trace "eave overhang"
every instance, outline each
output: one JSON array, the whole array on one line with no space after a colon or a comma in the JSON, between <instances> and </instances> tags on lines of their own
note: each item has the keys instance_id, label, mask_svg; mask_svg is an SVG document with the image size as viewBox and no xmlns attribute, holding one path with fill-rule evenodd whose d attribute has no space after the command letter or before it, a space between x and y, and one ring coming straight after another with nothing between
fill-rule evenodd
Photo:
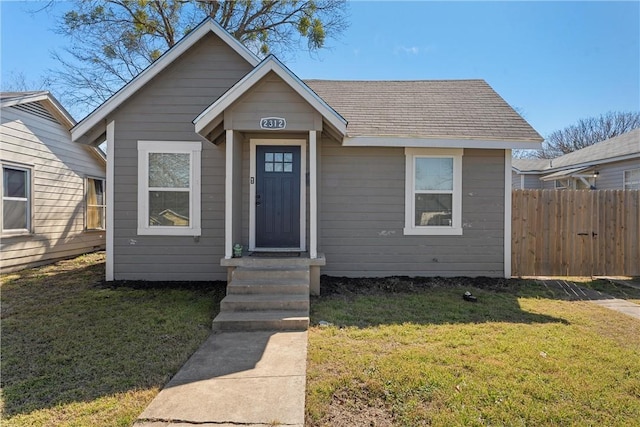
<instances>
[{"instance_id":1,"label":"eave overhang","mask_svg":"<svg viewBox=\"0 0 640 427\"><path fill-rule=\"evenodd\" d=\"M437 148L467 148L490 149L537 149L541 148L542 141L491 140L481 139L454 139L419 137L385 136L357 136L351 137L347 136L343 142L343 146L364 147L414 147Z\"/></svg>"}]
</instances>

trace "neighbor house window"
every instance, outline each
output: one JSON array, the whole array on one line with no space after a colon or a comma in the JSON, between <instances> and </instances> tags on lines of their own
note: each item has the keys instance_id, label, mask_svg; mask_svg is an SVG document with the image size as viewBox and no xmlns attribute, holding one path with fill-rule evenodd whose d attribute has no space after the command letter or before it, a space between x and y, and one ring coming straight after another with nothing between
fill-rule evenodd
<instances>
[{"instance_id":1,"label":"neighbor house window","mask_svg":"<svg viewBox=\"0 0 640 427\"><path fill-rule=\"evenodd\" d=\"M636 169L628 170L624 171L623 186L623 190L640 190L640 168Z\"/></svg>"},{"instance_id":2,"label":"neighbor house window","mask_svg":"<svg viewBox=\"0 0 640 427\"><path fill-rule=\"evenodd\" d=\"M200 214L200 172L201 142L138 141L138 234L149 235L190 235L197 236L201 235Z\"/></svg>"},{"instance_id":3,"label":"neighbor house window","mask_svg":"<svg viewBox=\"0 0 640 427\"><path fill-rule=\"evenodd\" d=\"M30 233L31 225L31 170L27 168L15 166L3 165L2 182L2 232L10 234L15 233Z\"/></svg>"},{"instance_id":4,"label":"neighbor house window","mask_svg":"<svg viewBox=\"0 0 640 427\"><path fill-rule=\"evenodd\" d=\"M569 180L562 180L558 179L553 181L554 183L554 188L557 189L568 189L569 187Z\"/></svg>"},{"instance_id":5,"label":"neighbor house window","mask_svg":"<svg viewBox=\"0 0 640 427\"><path fill-rule=\"evenodd\" d=\"M105 228L106 209L105 194L105 183L104 179L90 177L86 179L86 230L104 230Z\"/></svg>"},{"instance_id":6,"label":"neighbor house window","mask_svg":"<svg viewBox=\"0 0 640 427\"><path fill-rule=\"evenodd\" d=\"M405 226L404 235L462 235L461 215L462 209L462 149L439 149L405 148L406 168Z\"/></svg>"}]
</instances>

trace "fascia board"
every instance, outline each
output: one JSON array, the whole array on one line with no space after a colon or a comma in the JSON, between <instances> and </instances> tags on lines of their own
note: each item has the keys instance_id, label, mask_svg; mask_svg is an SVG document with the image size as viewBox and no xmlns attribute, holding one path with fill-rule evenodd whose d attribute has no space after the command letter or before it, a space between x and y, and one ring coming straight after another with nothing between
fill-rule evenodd
<instances>
[{"instance_id":1,"label":"fascia board","mask_svg":"<svg viewBox=\"0 0 640 427\"><path fill-rule=\"evenodd\" d=\"M566 165L551 168L544 171L559 171L564 169L568 169L585 166L585 167L602 165L605 164L628 160L632 160L636 158L640 158L640 150L639 152L618 156L613 157L594 160L587 161Z\"/></svg>"},{"instance_id":2,"label":"fascia board","mask_svg":"<svg viewBox=\"0 0 640 427\"><path fill-rule=\"evenodd\" d=\"M544 174L548 172L549 171L542 171L534 170L536 171L521 170L517 168L512 166L512 171L513 171L520 175L535 175Z\"/></svg>"},{"instance_id":3,"label":"fascia board","mask_svg":"<svg viewBox=\"0 0 640 427\"><path fill-rule=\"evenodd\" d=\"M383 147L422 147L437 148L441 147L448 148L468 148L491 149L537 149L541 148L541 142L535 141L508 141L490 140L468 139L442 139L426 138L404 137L362 136L356 137L346 137L343 142L342 146Z\"/></svg>"},{"instance_id":4,"label":"fascia board","mask_svg":"<svg viewBox=\"0 0 640 427\"><path fill-rule=\"evenodd\" d=\"M48 95L46 98L45 103L53 115L60 120L63 125L66 125L67 129L71 129L72 127L76 125L76 121L66 109L52 96Z\"/></svg>"},{"instance_id":5,"label":"fascia board","mask_svg":"<svg viewBox=\"0 0 640 427\"><path fill-rule=\"evenodd\" d=\"M197 42L210 32L214 33L245 59L251 65L255 67L259 62L259 58L232 36L212 19L208 18L200 24L171 48L112 96L76 125L71 131L73 141L77 141L87 132L103 120L122 103L178 58Z\"/></svg>"},{"instance_id":6,"label":"fascia board","mask_svg":"<svg viewBox=\"0 0 640 427\"><path fill-rule=\"evenodd\" d=\"M48 92L44 91L40 91L42 92L35 93L16 96L11 97L0 101L0 107L9 107L22 104L41 101L47 99Z\"/></svg>"},{"instance_id":7,"label":"fascia board","mask_svg":"<svg viewBox=\"0 0 640 427\"><path fill-rule=\"evenodd\" d=\"M576 163L568 165L547 168L543 170L521 170L516 167L512 167L513 170L520 174L525 175L529 174L533 175L540 174L550 174L564 170L573 169L581 167L595 167L606 164L635 159L640 159L640 152L619 156L604 159L585 162ZM549 159L553 161L557 159Z\"/></svg>"}]
</instances>

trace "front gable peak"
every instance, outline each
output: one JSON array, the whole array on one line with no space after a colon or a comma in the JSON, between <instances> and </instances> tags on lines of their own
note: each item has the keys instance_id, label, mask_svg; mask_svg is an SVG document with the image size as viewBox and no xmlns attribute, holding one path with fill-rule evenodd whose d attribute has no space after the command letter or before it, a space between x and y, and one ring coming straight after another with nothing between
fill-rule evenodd
<instances>
[{"instance_id":1,"label":"front gable peak","mask_svg":"<svg viewBox=\"0 0 640 427\"><path fill-rule=\"evenodd\" d=\"M195 131L207 139L213 129L221 124L224 112L247 95L251 90L255 88L266 78L270 75L275 75L280 79L294 92L299 96L312 108L320 114L325 122L330 125L334 132L344 138L346 134L347 121L274 56L269 54L263 61L194 119Z\"/></svg>"},{"instance_id":2,"label":"front gable peak","mask_svg":"<svg viewBox=\"0 0 640 427\"><path fill-rule=\"evenodd\" d=\"M106 127L105 118L148 83L152 79L174 62L199 41L212 32L230 47L253 67L259 64L260 60L257 56L231 35L221 26L211 18L207 18L150 65L71 129L72 140L84 143L92 143L90 135L101 135Z\"/></svg>"}]
</instances>

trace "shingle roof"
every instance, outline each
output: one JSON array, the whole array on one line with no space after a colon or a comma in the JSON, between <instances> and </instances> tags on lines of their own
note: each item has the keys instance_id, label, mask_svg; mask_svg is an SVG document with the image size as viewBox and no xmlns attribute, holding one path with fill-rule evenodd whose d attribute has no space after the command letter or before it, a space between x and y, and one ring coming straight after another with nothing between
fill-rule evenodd
<instances>
[{"instance_id":1,"label":"shingle roof","mask_svg":"<svg viewBox=\"0 0 640 427\"><path fill-rule=\"evenodd\" d=\"M348 136L380 136L511 141L543 141L542 137L483 80L386 81L351 81L305 80L305 83L349 122L347 129Z\"/></svg>"},{"instance_id":2,"label":"shingle roof","mask_svg":"<svg viewBox=\"0 0 640 427\"><path fill-rule=\"evenodd\" d=\"M545 172L553 170L558 170L576 165L585 165L596 164L622 157L637 155L640 158L640 128L639 128L573 152L564 155L554 159L513 159L512 166L520 171L536 171Z\"/></svg>"},{"instance_id":3,"label":"shingle roof","mask_svg":"<svg viewBox=\"0 0 640 427\"><path fill-rule=\"evenodd\" d=\"M580 164L597 162L602 160L624 156L636 154L640 155L640 128L623 134L570 153L564 155L553 160L553 168L557 168Z\"/></svg>"},{"instance_id":4,"label":"shingle roof","mask_svg":"<svg viewBox=\"0 0 640 427\"><path fill-rule=\"evenodd\" d=\"M549 167L550 159L515 159L515 157L512 161L512 167L520 171L527 172L538 171L542 171Z\"/></svg>"}]
</instances>

